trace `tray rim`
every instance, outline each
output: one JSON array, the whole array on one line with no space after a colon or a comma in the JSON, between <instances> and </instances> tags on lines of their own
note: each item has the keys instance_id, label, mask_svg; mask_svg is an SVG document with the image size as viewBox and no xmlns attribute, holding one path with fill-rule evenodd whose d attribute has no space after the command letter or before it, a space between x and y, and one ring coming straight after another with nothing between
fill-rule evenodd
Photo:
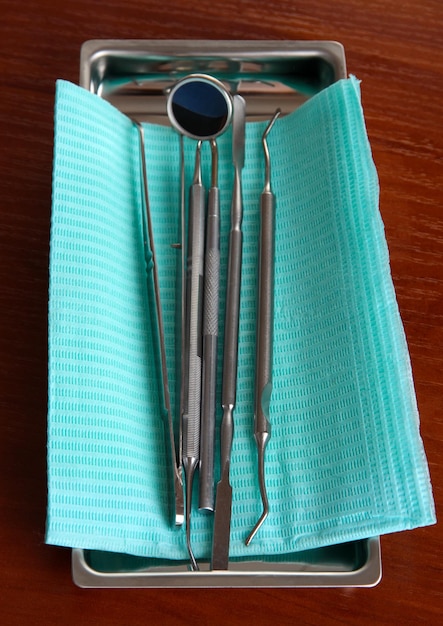
<instances>
[{"instance_id":1,"label":"tray rim","mask_svg":"<svg viewBox=\"0 0 443 626\"><path fill-rule=\"evenodd\" d=\"M80 52L80 66L79 85L92 92L91 83L92 77L91 73L92 63L105 55L125 56L134 55L142 57L151 54L162 55L175 58L196 57L203 55L209 55L214 58L226 57L228 53L237 59L248 58L261 58L265 52L267 58L295 57L314 56L322 56L330 61L334 69L337 80L347 76L345 53L343 44L337 41L329 40L223 40L153 39L128 39L124 40L114 39L91 39L82 44Z\"/></svg>"},{"instance_id":2,"label":"tray rim","mask_svg":"<svg viewBox=\"0 0 443 626\"><path fill-rule=\"evenodd\" d=\"M98 572L87 563L84 549L73 548L71 561L72 577L75 584L82 588L276 588L306 588L375 587L380 581L382 577L381 545L379 536L367 539L368 556L365 563L358 569L350 571L311 571L307 570L293 571L263 570L264 571L250 570L235 571L231 570L217 571L185 571L155 572L141 571L119 572Z\"/></svg>"}]
</instances>

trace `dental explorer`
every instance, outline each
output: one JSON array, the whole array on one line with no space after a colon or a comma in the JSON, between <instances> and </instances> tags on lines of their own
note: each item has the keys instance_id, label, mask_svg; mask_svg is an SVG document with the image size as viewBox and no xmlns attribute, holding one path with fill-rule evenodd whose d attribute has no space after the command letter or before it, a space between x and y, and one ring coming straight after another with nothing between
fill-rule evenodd
<instances>
[{"instance_id":1,"label":"dental explorer","mask_svg":"<svg viewBox=\"0 0 443 626\"><path fill-rule=\"evenodd\" d=\"M278 108L262 135L262 141L265 159L265 184L260 199L259 271L258 276L258 303L257 326L255 392L254 436L257 448L259 485L263 507L262 514L246 540L245 545L249 545L267 518L269 511L269 505L265 481L265 450L271 435L271 424L269 420L269 409L272 387L273 335L274 283L275 216L275 197L271 187L271 166L267 138L273 126L281 112Z\"/></svg>"}]
</instances>

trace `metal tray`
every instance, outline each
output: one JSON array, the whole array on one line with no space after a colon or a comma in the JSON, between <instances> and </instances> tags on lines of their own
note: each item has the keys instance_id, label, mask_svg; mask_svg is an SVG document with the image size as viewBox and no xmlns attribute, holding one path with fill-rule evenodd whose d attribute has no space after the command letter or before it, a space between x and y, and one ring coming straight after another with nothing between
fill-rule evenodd
<instances>
[{"instance_id":1,"label":"metal tray","mask_svg":"<svg viewBox=\"0 0 443 626\"><path fill-rule=\"evenodd\" d=\"M281 108L283 114L292 111L309 98L337 80L346 77L344 50L341 44L334 42L241 41L121 40L91 40L82 45L80 65L80 85L107 100L126 114L141 121L148 120L168 124L166 109L166 90L180 77L192 73L208 73L224 81L247 99L247 114L249 119L269 118L275 111L276 106Z\"/></svg>"},{"instance_id":2,"label":"metal tray","mask_svg":"<svg viewBox=\"0 0 443 626\"><path fill-rule=\"evenodd\" d=\"M209 571L209 565L199 560L200 572L188 572L188 562L159 562L154 559L149 559L96 551L75 549L72 554L72 569L74 582L81 587L281 587L374 587L381 579L380 543L378 538L374 538L281 556L281 560L274 559L242 561L237 559L230 562L228 571Z\"/></svg>"},{"instance_id":3,"label":"metal tray","mask_svg":"<svg viewBox=\"0 0 443 626\"><path fill-rule=\"evenodd\" d=\"M103 98L134 119L169 125L166 110L166 91L179 77L192 73L208 73L218 78L247 99L248 121L270 118L278 105L284 113L291 112L312 96L347 75L343 45L336 42L305 41L301 42L273 41L104 40L92 40L84 43L81 50L80 85ZM381 578L381 559L379 537L260 560L231 560L227 571L210 571L209 564L199 561L200 572L188 571L188 562L164 561L98 551L77 549L72 550L72 570L74 582L81 587L366 587L377 585Z\"/></svg>"}]
</instances>

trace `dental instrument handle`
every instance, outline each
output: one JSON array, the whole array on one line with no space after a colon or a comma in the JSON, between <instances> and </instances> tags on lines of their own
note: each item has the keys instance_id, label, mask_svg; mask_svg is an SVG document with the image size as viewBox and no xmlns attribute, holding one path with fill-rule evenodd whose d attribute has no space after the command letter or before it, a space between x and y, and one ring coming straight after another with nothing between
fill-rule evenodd
<instances>
[{"instance_id":1,"label":"dental instrument handle","mask_svg":"<svg viewBox=\"0 0 443 626\"><path fill-rule=\"evenodd\" d=\"M256 362L257 366L256 377L255 410L255 436L268 434L270 437L271 427L269 420L269 406L272 386L273 334L274 288L274 274L275 198L272 192L264 191L261 196L260 203L261 225L259 243L259 271L257 337L256 354Z\"/></svg>"},{"instance_id":2,"label":"dental instrument handle","mask_svg":"<svg viewBox=\"0 0 443 626\"><path fill-rule=\"evenodd\" d=\"M199 501L199 509L214 511L214 449L216 404L217 360L219 301L220 264L220 207L219 192L217 180L218 162L217 144L214 139L211 143L212 155L212 181L208 196L208 203L206 233L206 248L204 274L203 347L203 369L200 447L200 459L199 478L200 482Z\"/></svg>"},{"instance_id":3,"label":"dental instrument handle","mask_svg":"<svg viewBox=\"0 0 443 626\"><path fill-rule=\"evenodd\" d=\"M239 212L239 199L234 199L233 204L233 223L229 237L229 250L226 306L224 352L222 395L222 407L230 406L234 409L236 398L238 343L238 336L240 305L241 272L242 254L242 243L243 235L241 229L241 216ZM240 194L239 172L235 175L234 192L236 196Z\"/></svg>"}]
</instances>

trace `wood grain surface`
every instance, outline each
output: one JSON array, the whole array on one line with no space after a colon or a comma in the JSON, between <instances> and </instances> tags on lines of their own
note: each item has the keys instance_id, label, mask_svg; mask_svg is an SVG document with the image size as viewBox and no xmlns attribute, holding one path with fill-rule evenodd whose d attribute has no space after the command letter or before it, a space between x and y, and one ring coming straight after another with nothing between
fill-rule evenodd
<instances>
[{"instance_id":1,"label":"wood grain surface","mask_svg":"<svg viewBox=\"0 0 443 626\"><path fill-rule=\"evenodd\" d=\"M439 0L267 0L214 0L210 2L134 0L24 0L20 2L0 1L0 167L1 177L0 230L1 243L0 284L0 406L0 614L3 624L67 625L210 624L364 624L441 624L443 611L442 534L440 525L383 537L382 544L384 573L382 581L375 589L149 590L82 590L72 585L69 550L44 545L46 488L47 300L54 86L57 77L78 82L80 45L86 40L96 38L273 39L333 39L344 43L349 72L360 77L368 131L381 183L381 209L390 250L392 271L410 350L421 420L421 430L429 461L437 509L441 516L443 503L442 422L443 359L442 172L443 144L442 104L443 94L443 3Z\"/></svg>"}]
</instances>

